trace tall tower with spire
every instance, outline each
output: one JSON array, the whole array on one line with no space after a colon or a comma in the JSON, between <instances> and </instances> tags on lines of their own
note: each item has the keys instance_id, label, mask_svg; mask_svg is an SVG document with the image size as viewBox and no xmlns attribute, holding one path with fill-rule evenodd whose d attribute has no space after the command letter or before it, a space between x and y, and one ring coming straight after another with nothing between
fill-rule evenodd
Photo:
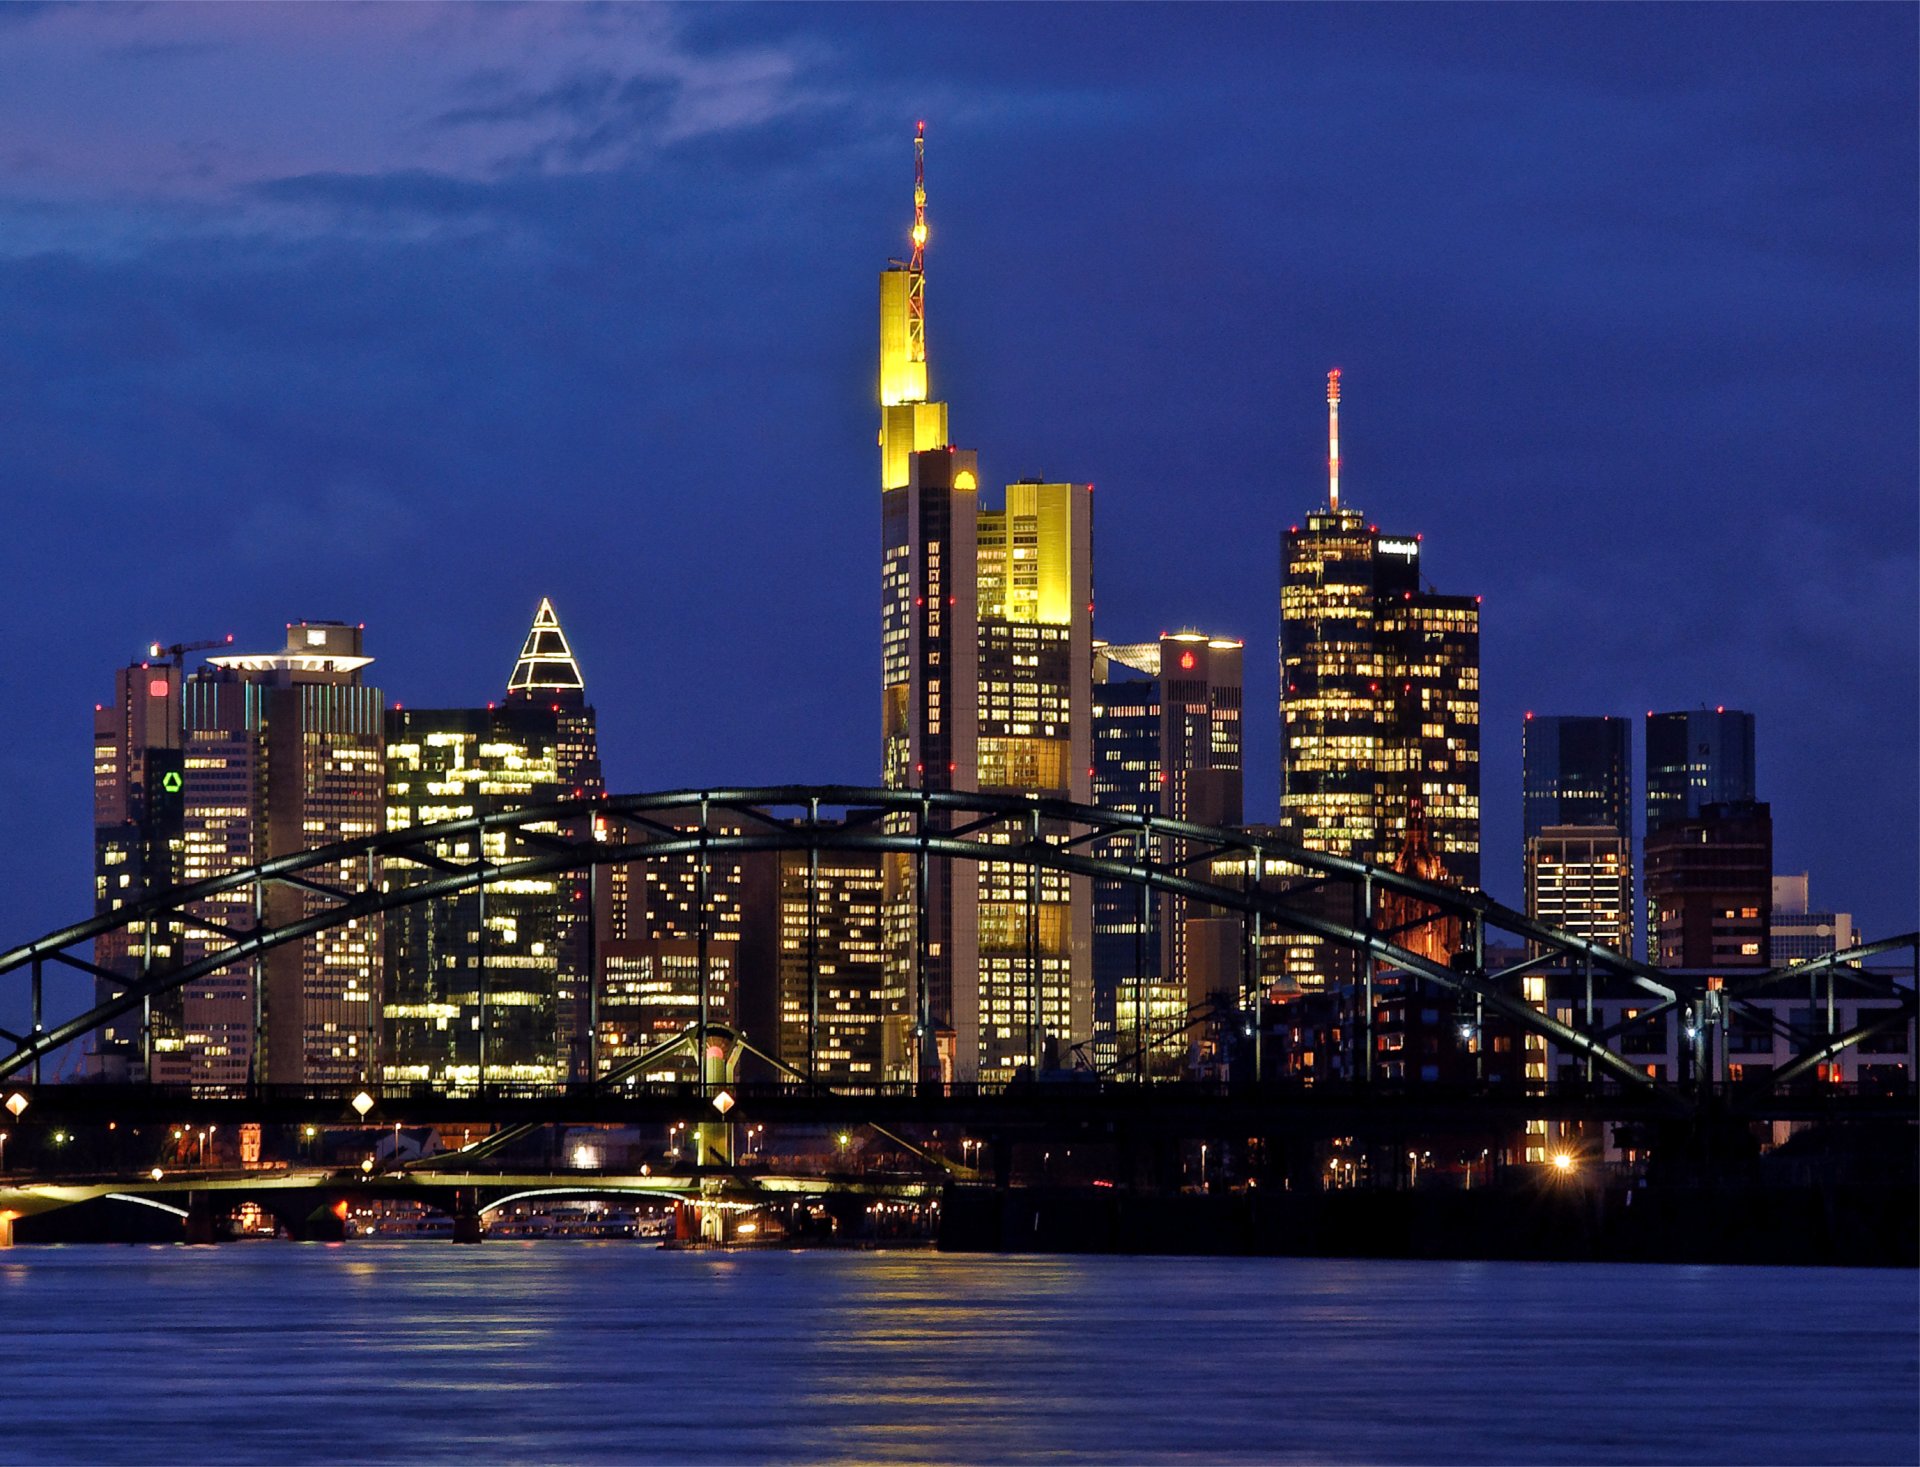
<instances>
[{"instance_id":1,"label":"tall tower with spire","mask_svg":"<svg viewBox=\"0 0 1920 1467\"><path fill-rule=\"evenodd\" d=\"M1326 501L1283 535L1281 607L1281 824L1287 835L1309 847L1389 865L1401 855L1416 827L1424 828L1427 852L1456 884L1479 885L1479 597L1440 595L1421 576L1422 537L1385 534L1342 495L1339 423L1343 374L1336 368L1327 378L1328 442Z\"/></svg>"},{"instance_id":2,"label":"tall tower with spire","mask_svg":"<svg viewBox=\"0 0 1920 1467\"><path fill-rule=\"evenodd\" d=\"M1091 781L1092 486L1030 478L1006 486L1004 508L983 508L976 454L949 444L947 405L929 398L924 281L926 231L923 124L915 132L915 209L910 254L881 273L880 379L882 486L883 779L891 788L1032 793L1087 800ZM903 1058L927 1078L1007 1078L1022 1064L1040 1065L1091 1033L1091 885L1084 880L1048 872L1027 912L1024 875L1001 863L930 863L922 949L913 863L902 857L887 863L885 891L893 993L909 1022ZM1037 919L1038 941L1022 936Z\"/></svg>"},{"instance_id":3,"label":"tall tower with spire","mask_svg":"<svg viewBox=\"0 0 1920 1467\"><path fill-rule=\"evenodd\" d=\"M574 872L558 874L401 909L388 920L381 1079L391 1083L426 1083L456 1094L489 1084L558 1083L587 1077L592 976L587 938L592 878ZM588 704L579 664L550 601L542 598L508 680L506 698L474 709L389 709L386 715L388 823L396 829L535 805L592 798L604 793L593 710ZM466 836L433 853L450 862L469 863L480 855L499 864L516 858L503 834L487 833L481 850ZM387 873L396 884L432 879L432 868L393 863ZM552 834L586 838L587 821L553 824Z\"/></svg>"},{"instance_id":4,"label":"tall tower with spire","mask_svg":"<svg viewBox=\"0 0 1920 1467\"><path fill-rule=\"evenodd\" d=\"M879 393L881 412L879 434L882 490L906 486L908 479L909 454L948 446L948 411L946 402L930 400L926 342L925 249L928 237L924 164L924 121L916 126L914 207L908 259L891 259L880 277Z\"/></svg>"}]
</instances>

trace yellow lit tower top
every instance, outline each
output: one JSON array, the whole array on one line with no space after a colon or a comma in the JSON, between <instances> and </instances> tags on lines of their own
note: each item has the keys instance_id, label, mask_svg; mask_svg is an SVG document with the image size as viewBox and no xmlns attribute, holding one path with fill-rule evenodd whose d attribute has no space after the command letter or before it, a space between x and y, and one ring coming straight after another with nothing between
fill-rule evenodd
<instances>
[{"instance_id":1,"label":"yellow lit tower top","mask_svg":"<svg viewBox=\"0 0 1920 1467\"><path fill-rule=\"evenodd\" d=\"M880 351L879 392L882 414L878 440L881 451L882 490L907 485L909 454L948 446L948 416L946 403L929 401L925 333L925 293L924 260L927 236L924 166L924 121L916 126L914 209L909 260L891 260L880 278Z\"/></svg>"}]
</instances>

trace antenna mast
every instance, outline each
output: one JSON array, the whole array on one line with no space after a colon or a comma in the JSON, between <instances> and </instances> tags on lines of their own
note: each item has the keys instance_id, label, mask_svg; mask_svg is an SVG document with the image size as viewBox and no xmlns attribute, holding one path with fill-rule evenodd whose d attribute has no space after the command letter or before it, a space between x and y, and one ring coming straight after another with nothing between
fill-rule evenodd
<instances>
[{"instance_id":1,"label":"antenna mast","mask_svg":"<svg viewBox=\"0 0 1920 1467\"><path fill-rule=\"evenodd\" d=\"M1338 409L1340 398L1341 370L1337 368L1329 371L1327 390L1328 413L1329 473L1329 503L1331 511L1337 513L1339 509L1339 477L1340 461L1338 431Z\"/></svg>"},{"instance_id":2,"label":"antenna mast","mask_svg":"<svg viewBox=\"0 0 1920 1467\"><path fill-rule=\"evenodd\" d=\"M924 168L924 120L916 123L915 155L914 221L911 234L912 252L909 267L908 294L908 361L916 363L926 362L924 282L924 250L927 237Z\"/></svg>"}]
</instances>

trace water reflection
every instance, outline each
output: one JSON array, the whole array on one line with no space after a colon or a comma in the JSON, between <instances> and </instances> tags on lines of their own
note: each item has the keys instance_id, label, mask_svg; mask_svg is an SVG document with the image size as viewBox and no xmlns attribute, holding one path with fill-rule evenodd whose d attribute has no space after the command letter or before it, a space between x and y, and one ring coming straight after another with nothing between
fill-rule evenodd
<instances>
[{"instance_id":1,"label":"water reflection","mask_svg":"<svg viewBox=\"0 0 1920 1467\"><path fill-rule=\"evenodd\" d=\"M486 1461L1418 1461L1913 1461L1916 1309L1910 1273L1234 1259L992 1258L838 1253L675 1254L626 1243L417 1244L18 1249L1 1266L3 1331L17 1376L48 1387L11 1391L0 1461L99 1462L143 1441L167 1459L203 1462Z\"/></svg>"}]
</instances>

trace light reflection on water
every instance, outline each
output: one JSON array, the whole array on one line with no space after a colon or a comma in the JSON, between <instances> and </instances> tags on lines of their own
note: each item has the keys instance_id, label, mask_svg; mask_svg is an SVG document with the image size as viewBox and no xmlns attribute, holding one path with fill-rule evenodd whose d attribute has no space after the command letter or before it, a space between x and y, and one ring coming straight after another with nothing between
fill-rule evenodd
<instances>
[{"instance_id":1,"label":"light reflection on water","mask_svg":"<svg viewBox=\"0 0 1920 1467\"><path fill-rule=\"evenodd\" d=\"M844 1253L671 1254L628 1243L492 1242L475 1249L425 1243L243 1244L210 1248L19 1248L0 1262L0 1345L11 1363L0 1462L94 1462L113 1457L205 1462L780 1460L910 1461L1911 1462L1918 1457L1915 1275L1907 1272L1255 1259L998 1258Z\"/></svg>"}]
</instances>

